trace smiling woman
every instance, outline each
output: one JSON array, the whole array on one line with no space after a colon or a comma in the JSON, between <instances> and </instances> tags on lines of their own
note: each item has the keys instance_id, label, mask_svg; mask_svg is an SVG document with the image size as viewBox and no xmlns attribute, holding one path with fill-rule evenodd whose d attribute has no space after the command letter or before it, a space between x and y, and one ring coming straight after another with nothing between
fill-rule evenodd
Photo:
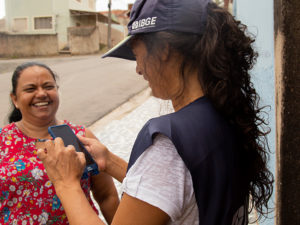
<instances>
[{"instance_id":1,"label":"smiling woman","mask_svg":"<svg viewBox=\"0 0 300 225\"><path fill-rule=\"evenodd\" d=\"M9 117L10 124L4 126L0 134L0 224L68 224L68 221L59 199L56 194L54 187L49 179L44 167L37 156L37 148L45 148L45 141L51 138L48 132L48 127L52 125L66 124L70 126L76 135L78 134L93 138L96 138L88 129L83 126L75 125L65 120L60 120L55 116L59 106L59 95L56 75L49 67L43 64L32 62L19 65L14 72L12 78L12 90L10 95L13 105L13 109ZM98 213L90 197L90 189L93 193L97 192L94 196L97 202L101 207L102 212L108 223L110 223L119 202L116 190L111 177L103 173L98 175L82 177L80 183L86 197L94 210Z\"/></svg>"},{"instance_id":2,"label":"smiling woman","mask_svg":"<svg viewBox=\"0 0 300 225\"><path fill-rule=\"evenodd\" d=\"M56 79L57 77L51 69L45 65L37 63L26 63L17 67L13 74L12 79L12 90L10 95L13 103L13 110L9 116L9 122L28 123L41 123L39 122L50 124L56 123L55 118L56 112L58 108L59 100L57 89ZM46 110L51 114L46 118L38 118L37 109L42 109L37 105L41 106L41 102L45 107L45 103L47 103L49 107L44 108L44 112ZM44 119L41 121L36 121L40 119Z\"/></svg>"},{"instance_id":3,"label":"smiling woman","mask_svg":"<svg viewBox=\"0 0 300 225\"><path fill-rule=\"evenodd\" d=\"M32 66L23 70L22 75L18 79L18 86L14 88L13 93L11 93L11 98L13 102L15 107L22 113L22 120L17 123L23 127L23 124L25 123L45 125L58 123L55 116L58 108L59 103L59 99L57 89L58 88L56 83L55 76L51 73L45 68L38 66Z\"/></svg>"}]
</instances>

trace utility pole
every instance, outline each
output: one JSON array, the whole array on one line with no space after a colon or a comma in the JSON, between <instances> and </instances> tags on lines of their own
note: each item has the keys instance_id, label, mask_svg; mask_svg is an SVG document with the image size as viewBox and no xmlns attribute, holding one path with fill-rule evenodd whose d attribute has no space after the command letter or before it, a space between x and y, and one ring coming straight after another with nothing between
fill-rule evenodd
<instances>
[{"instance_id":1,"label":"utility pole","mask_svg":"<svg viewBox=\"0 0 300 225\"><path fill-rule=\"evenodd\" d=\"M112 21L111 16L111 0L109 0L108 7L108 25L107 40L107 46L109 50L112 46L111 45L111 19Z\"/></svg>"}]
</instances>

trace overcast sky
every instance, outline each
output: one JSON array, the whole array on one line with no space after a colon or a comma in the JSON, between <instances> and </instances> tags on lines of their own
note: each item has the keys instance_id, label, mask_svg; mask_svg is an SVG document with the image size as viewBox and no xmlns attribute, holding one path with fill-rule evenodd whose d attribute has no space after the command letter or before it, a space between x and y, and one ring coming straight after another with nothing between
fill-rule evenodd
<instances>
[{"instance_id":1,"label":"overcast sky","mask_svg":"<svg viewBox=\"0 0 300 225\"><path fill-rule=\"evenodd\" d=\"M127 9L128 3L132 3L135 1L133 0L111 0L112 2L112 9ZM96 6L96 10L99 11L107 11L108 9L108 0L97 0ZM0 0L0 18L4 17L5 15L5 8L4 4L5 0Z\"/></svg>"}]
</instances>

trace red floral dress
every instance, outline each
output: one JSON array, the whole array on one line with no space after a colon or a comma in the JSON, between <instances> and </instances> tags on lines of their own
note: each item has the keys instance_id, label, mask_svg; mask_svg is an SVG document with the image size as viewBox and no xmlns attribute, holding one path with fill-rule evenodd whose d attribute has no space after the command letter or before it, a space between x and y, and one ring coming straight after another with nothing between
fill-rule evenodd
<instances>
[{"instance_id":1,"label":"red floral dress","mask_svg":"<svg viewBox=\"0 0 300 225\"><path fill-rule=\"evenodd\" d=\"M11 123L3 128L0 134L0 224L18 225L45 224L68 224L65 212L56 194L53 186L46 173L43 165L36 155L37 151L35 144L38 140L25 136L18 128L15 123ZM91 178L89 177L86 179L82 179L81 182L82 187L90 203L97 212L89 195L90 191ZM71 127L75 134L85 135L85 128L82 126L77 126L65 121Z\"/></svg>"}]
</instances>

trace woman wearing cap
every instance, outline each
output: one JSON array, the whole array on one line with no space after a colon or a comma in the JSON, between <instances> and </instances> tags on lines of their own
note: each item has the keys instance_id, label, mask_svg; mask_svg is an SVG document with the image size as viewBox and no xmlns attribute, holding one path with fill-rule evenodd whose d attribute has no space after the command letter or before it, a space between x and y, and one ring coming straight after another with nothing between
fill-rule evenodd
<instances>
[{"instance_id":1,"label":"woman wearing cap","mask_svg":"<svg viewBox=\"0 0 300 225\"><path fill-rule=\"evenodd\" d=\"M172 101L175 112L148 121L138 135L128 163L113 154L97 140L79 137L93 156L100 170L104 171L123 183L123 196L112 223L116 225L196 224L207 225L228 225L247 224L249 201L261 216L268 212L268 201L272 194L273 176L267 167L268 149L265 137L267 133L258 126L266 123L260 115L262 109L257 106L259 98L250 80L249 71L252 67L257 56L250 45L255 41L246 35L246 27L236 20L225 10L220 8L208 0L191 0L187 1L177 0L137 0L133 6L128 27L129 33L128 39L103 56L118 57L137 61L136 71L148 81L154 96ZM84 157L76 152L70 147L65 149L61 140L57 139L54 143L46 142L47 152L39 149L39 155L45 166L66 211L71 224L103 224L89 206L78 184L84 164ZM64 171L60 160L68 164L72 170Z\"/></svg>"}]
</instances>

